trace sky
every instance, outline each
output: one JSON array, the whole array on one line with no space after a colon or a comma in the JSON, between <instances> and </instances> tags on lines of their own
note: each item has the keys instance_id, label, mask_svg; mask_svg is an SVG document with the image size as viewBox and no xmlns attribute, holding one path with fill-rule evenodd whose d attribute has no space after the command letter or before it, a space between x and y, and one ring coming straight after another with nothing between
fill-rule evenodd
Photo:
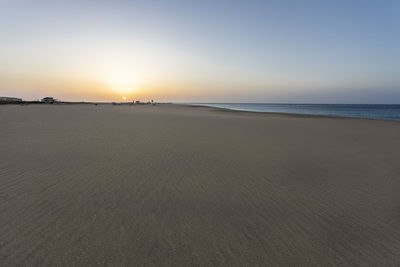
<instances>
[{"instance_id":1,"label":"sky","mask_svg":"<svg viewBox=\"0 0 400 267\"><path fill-rule=\"evenodd\" d=\"M122 101L123 96L129 100L181 102L253 102L276 103L400 103L400 0L277 0L253 1L217 0L187 1L69 0L0 0L0 96L14 96L29 100L50 96L63 100L78 101Z\"/></svg>"}]
</instances>

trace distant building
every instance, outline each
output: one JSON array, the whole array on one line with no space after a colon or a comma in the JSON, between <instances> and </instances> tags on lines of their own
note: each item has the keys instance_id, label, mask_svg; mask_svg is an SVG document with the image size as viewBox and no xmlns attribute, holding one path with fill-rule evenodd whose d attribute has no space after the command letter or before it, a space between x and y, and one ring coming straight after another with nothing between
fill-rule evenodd
<instances>
[{"instance_id":1,"label":"distant building","mask_svg":"<svg viewBox=\"0 0 400 267\"><path fill-rule=\"evenodd\" d=\"M22 102L22 99L21 98L7 97L0 97L0 101L3 102Z\"/></svg>"},{"instance_id":2,"label":"distant building","mask_svg":"<svg viewBox=\"0 0 400 267\"><path fill-rule=\"evenodd\" d=\"M42 99L41 102L48 103L52 103L57 102L55 101L57 100L52 97L46 97Z\"/></svg>"}]
</instances>

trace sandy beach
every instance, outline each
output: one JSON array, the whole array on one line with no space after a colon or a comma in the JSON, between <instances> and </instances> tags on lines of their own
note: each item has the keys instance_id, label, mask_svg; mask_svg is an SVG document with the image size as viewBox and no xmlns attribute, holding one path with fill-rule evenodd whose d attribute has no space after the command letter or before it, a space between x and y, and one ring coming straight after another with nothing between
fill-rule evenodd
<instances>
[{"instance_id":1,"label":"sandy beach","mask_svg":"<svg viewBox=\"0 0 400 267\"><path fill-rule=\"evenodd\" d=\"M211 108L166 104L154 106L73 105L0 105L0 266L400 266L400 122L299 116L228 111Z\"/></svg>"}]
</instances>

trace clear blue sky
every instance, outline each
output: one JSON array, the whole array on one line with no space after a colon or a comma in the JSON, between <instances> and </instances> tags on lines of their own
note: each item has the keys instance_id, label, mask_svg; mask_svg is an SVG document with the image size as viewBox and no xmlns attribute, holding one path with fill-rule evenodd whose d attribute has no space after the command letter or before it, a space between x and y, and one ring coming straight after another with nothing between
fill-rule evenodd
<instances>
[{"instance_id":1,"label":"clear blue sky","mask_svg":"<svg viewBox=\"0 0 400 267\"><path fill-rule=\"evenodd\" d=\"M42 1L0 0L0 95L13 95L31 99L49 95L68 100L114 100L122 97L147 99L152 98L166 101L215 102L302 102L341 103L400 103L400 1L353 1L303 1L299 0L281 1L90 1Z\"/></svg>"}]
</instances>

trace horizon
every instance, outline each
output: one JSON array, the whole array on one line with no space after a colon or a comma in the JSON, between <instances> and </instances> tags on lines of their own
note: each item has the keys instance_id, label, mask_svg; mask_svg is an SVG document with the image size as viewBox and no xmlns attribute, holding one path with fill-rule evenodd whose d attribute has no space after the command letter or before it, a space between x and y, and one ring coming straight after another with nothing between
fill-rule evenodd
<instances>
[{"instance_id":1,"label":"horizon","mask_svg":"<svg viewBox=\"0 0 400 267\"><path fill-rule=\"evenodd\" d=\"M112 101L110 100L101 101L79 100L66 100L54 98L56 103L81 103L85 104L96 103L101 104L124 103L130 103L138 101L141 103L149 103L153 100L155 104L181 104L185 105L197 104L201 105L202 104L243 104L258 105L256 104L263 105L366 105L382 105L399 106L400 103L355 103L348 102L350 103L344 103L322 102L211 102L213 101L207 102L194 102L196 101L189 102L179 101L181 102L175 101L158 101L158 102L153 99L148 100L146 99L125 99ZM43 102L42 99L46 97L35 99L25 99L21 97L16 97L22 99L22 102ZM5 96L1 95L0 98L2 97L15 98L12 96Z\"/></svg>"},{"instance_id":2,"label":"horizon","mask_svg":"<svg viewBox=\"0 0 400 267\"><path fill-rule=\"evenodd\" d=\"M400 1L311 1L257 1L250 3L243 1L204 1L200 2L176 1L163 2L118 0L114 1L52 1L0 0L0 33L3 40L0 44L0 96L18 97L27 100L34 100L49 96L65 101L108 102L123 102L123 97L133 100L182 103L259 103L282 104L400 104Z\"/></svg>"}]
</instances>

